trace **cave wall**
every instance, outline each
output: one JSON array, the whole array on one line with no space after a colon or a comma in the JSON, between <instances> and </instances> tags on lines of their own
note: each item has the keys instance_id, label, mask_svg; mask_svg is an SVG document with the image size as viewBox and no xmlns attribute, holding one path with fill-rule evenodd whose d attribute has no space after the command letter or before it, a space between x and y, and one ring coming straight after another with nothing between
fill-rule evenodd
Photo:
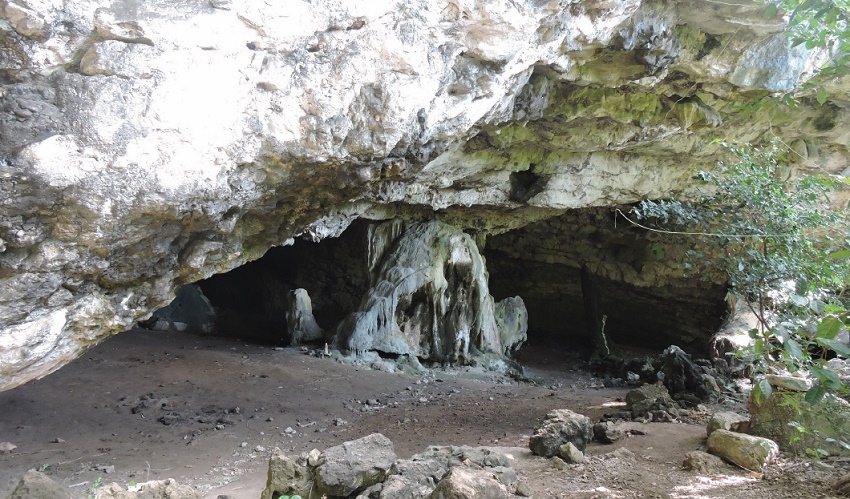
<instances>
[{"instance_id":1,"label":"cave wall","mask_svg":"<svg viewBox=\"0 0 850 499\"><path fill-rule=\"evenodd\" d=\"M691 172L714 161L719 153L714 137L760 142L777 135L797 151L798 167L841 173L847 166L850 119L847 81L829 82L825 107L807 96L796 109L770 105L746 116L738 111L753 99L794 88L825 55L789 44L781 15L767 19L761 2L424 0L378 2L221 0L202 2L99 0L17 0L0 6L0 194L0 390L50 373L102 339L123 330L170 302L177 286L231 270L298 236L317 241L339 235L355 218L387 219L417 210L436 211L476 234L495 234L580 207L613 205L689 191Z\"/></svg>"},{"instance_id":2,"label":"cave wall","mask_svg":"<svg viewBox=\"0 0 850 499\"><path fill-rule=\"evenodd\" d=\"M700 275L687 277L678 263L685 249L680 242L633 227L609 207L576 210L499 235L487 238L484 253L490 273L490 287L495 297L521 295L528 309L529 338L575 348L591 354L595 347L585 305L587 291L583 288L581 270L584 265L591 275L598 294L597 319L607 315L604 331L610 343L658 351L673 343L694 352L705 352L710 339L726 316L726 287L721 279Z\"/></svg>"}]
</instances>

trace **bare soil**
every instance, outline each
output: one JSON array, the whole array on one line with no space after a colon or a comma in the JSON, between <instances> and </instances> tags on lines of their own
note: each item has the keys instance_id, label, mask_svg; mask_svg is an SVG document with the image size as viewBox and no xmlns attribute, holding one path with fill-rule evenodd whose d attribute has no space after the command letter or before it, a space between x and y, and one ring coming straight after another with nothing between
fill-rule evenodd
<instances>
[{"instance_id":1,"label":"bare soil","mask_svg":"<svg viewBox=\"0 0 850 499\"><path fill-rule=\"evenodd\" d=\"M503 446L514 458L514 467L535 498L610 497L730 498L779 497L798 498L831 497L828 485L850 468L848 462L839 460L818 464L787 456L760 475L729 466L721 475L705 476L680 468L686 453L703 447L706 433L703 424L626 422L621 426L642 431L613 445L590 444L586 464L573 465L531 456L526 445L536 423L551 409L566 408L597 418L622 409L626 389L603 388L602 381L577 368L576 361L546 345L521 350L519 358L535 385L471 369L438 369L416 376L389 373L309 355L296 348L280 349L229 339L135 330L107 340L53 375L0 394L0 442L12 442L17 448L0 456L0 498L9 494L26 469L39 468L84 498L97 484L115 482L123 485L168 477L193 486L209 499L224 493L236 498L257 499L265 485L268 454L274 446L294 454L324 448L380 431L392 440L399 457L408 457L432 445L472 445ZM621 446L633 454L610 454Z\"/></svg>"}]
</instances>

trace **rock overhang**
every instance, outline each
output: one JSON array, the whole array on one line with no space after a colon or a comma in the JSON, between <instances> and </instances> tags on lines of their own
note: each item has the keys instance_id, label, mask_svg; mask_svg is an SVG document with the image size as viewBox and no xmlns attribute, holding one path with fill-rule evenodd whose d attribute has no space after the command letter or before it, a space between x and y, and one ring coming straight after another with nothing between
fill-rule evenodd
<instances>
[{"instance_id":1,"label":"rock overhang","mask_svg":"<svg viewBox=\"0 0 850 499\"><path fill-rule=\"evenodd\" d=\"M577 208L615 205L687 191L692 173L717 158L716 137L757 142L779 135L811 164L838 173L847 166L847 93L840 82L831 84L828 109L806 100L792 111L779 107L740 113L753 99L789 89L809 75L819 56L789 45L780 19L766 20L758 2L709 3L698 7L692 2L418 2L343 4L331 0L273 6L254 1L183 4L86 1L69 6L48 0L3 4L0 47L4 62L2 100L7 112L0 120L0 181L6 201L0 210L0 303L3 386L8 388L56 369L87 347L169 302L176 286L233 268L299 236L315 239L337 235L355 218L385 219L438 210L443 220L482 234L503 232Z\"/></svg>"}]
</instances>

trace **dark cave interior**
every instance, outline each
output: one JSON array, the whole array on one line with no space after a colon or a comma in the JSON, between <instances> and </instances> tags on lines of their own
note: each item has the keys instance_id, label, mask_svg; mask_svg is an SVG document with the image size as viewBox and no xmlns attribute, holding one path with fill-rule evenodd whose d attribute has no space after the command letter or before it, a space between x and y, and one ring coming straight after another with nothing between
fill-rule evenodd
<instances>
[{"instance_id":1,"label":"dark cave interior","mask_svg":"<svg viewBox=\"0 0 850 499\"><path fill-rule=\"evenodd\" d=\"M592 329L604 320L604 332L611 345L657 352L672 344L701 355L719 326L726 311L725 286L675 274L655 277L656 285L632 282L654 272L652 243L640 232L627 227L613 228L606 223L610 212L594 209L574 211L487 239L483 250L489 273L490 292L497 301L510 296L522 296L528 311L529 341L551 344L568 351L589 355L592 349ZM367 249L368 222L359 219L338 237L315 242L299 239L291 246L272 248L260 259L197 283L216 311L215 334L256 340L284 345L289 343L286 320L287 292L303 287L311 297L315 319L328 336L348 314L356 310L368 288Z\"/></svg>"}]
</instances>

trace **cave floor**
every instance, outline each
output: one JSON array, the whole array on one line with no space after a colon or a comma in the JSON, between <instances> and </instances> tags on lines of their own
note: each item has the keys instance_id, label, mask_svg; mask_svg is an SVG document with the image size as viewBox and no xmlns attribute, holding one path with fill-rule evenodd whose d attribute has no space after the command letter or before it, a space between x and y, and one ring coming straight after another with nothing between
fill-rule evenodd
<instances>
[{"instance_id":1,"label":"cave floor","mask_svg":"<svg viewBox=\"0 0 850 499\"><path fill-rule=\"evenodd\" d=\"M296 348L280 349L230 339L134 330L109 339L50 376L0 394L0 440L18 445L14 451L0 455L0 498L9 494L25 470L37 467L71 488L78 497L86 497L94 484L116 482L122 485L170 477L197 488L206 497L258 498L264 486L268 455L274 446L293 453L324 448L380 431L392 440L400 457L407 457L432 445L482 445L526 448L534 426L551 409L568 408L595 418L614 410L627 390L603 388L601 381L571 366L575 363L546 345L530 346L519 355L529 375L541 382L535 385L521 384L495 376L461 371L435 370L425 376L398 375L311 356ZM847 470L848 462L831 463L832 470L788 457L759 476L730 467L722 475L703 476L680 469L684 454L702 447L705 431L702 424L629 422L623 426L644 431L612 445L590 444L587 453L591 457L585 465L558 467L521 449L513 449L516 470L538 498L585 497L794 497L828 497L828 483ZM627 447L635 456L601 458L618 447Z\"/></svg>"}]
</instances>

